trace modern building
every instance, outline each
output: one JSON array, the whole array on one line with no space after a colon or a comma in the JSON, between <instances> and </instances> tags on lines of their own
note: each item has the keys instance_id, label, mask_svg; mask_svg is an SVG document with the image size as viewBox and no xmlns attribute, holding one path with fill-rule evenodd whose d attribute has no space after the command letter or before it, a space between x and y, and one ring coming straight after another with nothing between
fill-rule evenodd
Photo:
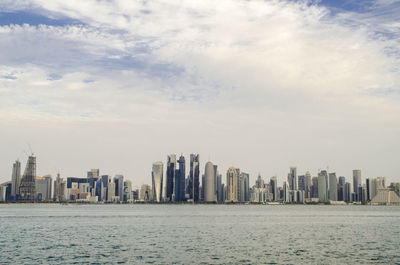
<instances>
[{"instance_id":1,"label":"modern building","mask_svg":"<svg viewBox=\"0 0 400 265\"><path fill-rule=\"evenodd\" d=\"M237 169L233 167L230 167L227 172L226 187L226 201L229 202L238 202L238 177L239 177L237 173L238 173Z\"/></svg>"},{"instance_id":2,"label":"modern building","mask_svg":"<svg viewBox=\"0 0 400 265\"><path fill-rule=\"evenodd\" d=\"M61 178L59 173L58 172L57 177L54 183L54 201L59 202L65 201L66 199L65 194L66 186L66 182Z\"/></svg>"},{"instance_id":3,"label":"modern building","mask_svg":"<svg viewBox=\"0 0 400 265\"><path fill-rule=\"evenodd\" d=\"M47 175L42 177L36 177L35 179L36 193L36 198L35 200L40 202L41 201L51 201L52 199L52 177L51 175Z\"/></svg>"},{"instance_id":4,"label":"modern building","mask_svg":"<svg viewBox=\"0 0 400 265\"><path fill-rule=\"evenodd\" d=\"M21 180L19 190L19 195L18 199L19 201L32 202L35 200L36 196L36 188L35 184L36 170L36 158L32 153L32 155L28 157L28 159L24 173L24 174Z\"/></svg>"},{"instance_id":5,"label":"modern building","mask_svg":"<svg viewBox=\"0 0 400 265\"><path fill-rule=\"evenodd\" d=\"M166 183L165 200L168 201L173 201L175 196L174 193L174 184L176 176L176 167L177 161L175 153L167 156Z\"/></svg>"},{"instance_id":6,"label":"modern building","mask_svg":"<svg viewBox=\"0 0 400 265\"><path fill-rule=\"evenodd\" d=\"M288 182L285 181L283 184L283 202L287 203L290 202L290 188Z\"/></svg>"},{"instance_id":7,"label":"modern building","mask_svg":"<svg viewBox=\"0 0 400 265\"><path fill-rule=\"evenodd\" d=\"M157 202L161 202L162 198L163 180L163 163L161 161L153 163L152 170L152 187L153 201Z\"/></svg>"},{"instance_id":8,"label":"modern building","mask_svg":"<svg viewBox=\"0 0 400 265\"><path fill-rule=\"evenodd\" d=\"M393 191L387 188L380 188L379 187L378 192L375 197L371 200L371 204L374 205L385 205L396 206L400 206L400 197Z\"/></svg>"},{"instance_id":9,"label":"modern building","mask_svg":"<svg viewBox=\"0 0 400 265\"><path fill-rule=\"evenodd\" d=\"M311 198L319 198L318 193L318 177L313 177L312 179L311 194Z\"/></svg>"},{"instance_id":10,"label":"modern building","mask_svg":"<svg viewBox=\"0 0 400 265\"><path fill-rule=\"evenodd\" d=\"M305 190L305 175L299 175L298 178L298 190L306 191Z\"/></svg>"},{"instance_id":11,"label":"modern building","mask_svg":"<svg viewBox=\"0 0 400 265\"><path fill-rule=\"evenodd\" d=\"M224 202L224 197L222 180L222 176L223 175L219 174L217 176L217 191L216 189L217 195L217 200L219 203Z\"/></svg>"},{"instance_id":12,"label":"modern building","mask_svg":"<svg viewBox=\"0 0 400 265\"><path fill-rule=\"evenodd\" d=\"M215 177L214 166L211 162L207 162L205 166L204 182L202 184L204 192L204 201L207 202L216 202L215 182Z\"/></svg>"},{"instance_id":13,"label":"modern building","mask_svg":"<svg viewBox=\"0 0 400 265\"><path fill-rule=\"evenodd\" d=\"M321 171L318 175L318 197L321 203L322 202L326 202L328 201L327 186L327 172L325 171Z\"/></svg>"},{"instance_id":14,"label":"modern building","mask_svg":"<svg viewBox=\"0 0 400 265\"><path fill-rule=\"evenodd\" d=\"M17 200L17 196L19 195L19 188L21 180L21 164L19 160L16 160L13 164L12 176L11 183L11 196L13 200Z\"/></svg>"},{"instance_id":15,"label":"modern building","mask_svg":"<svg viewBox=\"0 0 400 265\"><path fill-rule=\"evenodd\" d=\"M115 175L113 181L115 185L115 195L113 196L119 196L119 200L122 201L123 201L124 195L124 176L122 175Z\"/></svg>"},{"instance_id":16,"label":"modern building","mask_svg":"<svg viewBox=\"0 0 400 265\"><path fill-rule=\"evenodd\" d=\"M107 202L111 202L115 201L115 198L118 198L119 201L119 195L118 197L115 193L116 189L116 182L113 182L110 177L108 180L107 193Z\"/></svg>"},{"instance_id":17,"label":"modern building","mask_svg":"<svg viewBox=\"0 0 400 265\"><path fill-rule=\"evenodd\" d=\"M270 180L270 184L272 195L272 201L278 201L279 199L278 189L277 178L278 177L274 176L273 177L272 176Z\"/></svg>"},{"instance_id":18,"label":"modern building","mask_svg":"<svg viewBox=\"0 0 400 265\"><path fill-rule=\"evenodd\" d=\"M311 198L311 188L312 184L311 179L311 175L309 171L307 171L305 175L305 192L304 196L306 200L310 200Z\"/></svg>"},{"instance_id":19,"label":"modern building","mask_svg":"<svg viewBox=\"0 0 400 265\"><path fill-rule=\"evenodd\" d=\"M338 201L344 201L345 199L345 182L346 184L345 178L344 176L340 176L339 178L338 185Z\"/></svg>"},{"instance_id":20,"label":"modern building","mask_svg":"<svg viewBox=\"0 0 400 265\"><path fill-rule=\"evenodd\" d=\"M144 184L141 186L140 193L140 201L142 201L146 202L151 201L153 197L152 193L152 189L151 189L150 185L146 184Z\"/></svg>"},{"instance_id":21,"label":"modern building","mask_svg":"<svg viewBox=\"0 0 400 265\"><path fill-rule=\"evenodd\" d=\"M249 174L247 173L241 172L239 176L239 192L238 194L239 198L238 198L240 202L248 202L250 199L250 195L249 178Z\"/></svg>"},{"instance_id":22,"label":"modern building","mask_svg":"<svg viewBox=\"0 0 400 265\"><path fill-rule=\"evenodd\" d=\"M125 202L131 201L132 199L132 182L129 180L125 180L124 183L123 200Z\"/></svg>"},{"instance_id":23,"label":"modern building","mask_svg":"<svg viewBox=\"0 0 400 265\"><path fill-rule=\"evenodd\" d=\"M330 201L338 201L337 181L336 173L329 173L329 195L328 197Z\"/></svg>"},{"instance_id":24,"label":"modern building","mask_svg":"<svg viewBox=\"0 0 400 265\"><path fill-rule=\"evenodd\" d=\"M344 201L348 203L352 202L352 198L353 190L351 184L352 183L347 182L345 183L344 196Z\"/></svg>"},{"instance_id":25,"label":"modern building","mask_svg":"<svg viewBox=\"0 0 400 265\"><path fill-rule=\"evenodd\" d=\"M181 155L178 161L179 168L177 169L175 173L174 192L174 200L178 202L185 201L185 178L186 174L185 167L185 159L183 155Z\"/></svg>"},{"instance_id":26,"label":"modern building","mask_svg":"<svg viewBox=\"0 0 400 265\"><path fill-rule=\"evenodd\" d=\"M353 191L356 195L356 201L361 201L361 199L358 199L363 195L358 193L359 191L359 187L362 187L361 172L361 170L355 169L357 170L353 170Z\"/></svg>"},{"instance_id":27,"label":"modern building","mask_svg":"<svg viewBox=\"0 0 400 265\"><path fill-rule=\"evenodd\" d=\"M194 154L190 154L190 161L189 182L189 198L195 202L199 201L199 185L200 187L199 179L200 175L199 160L199 155Z\"/></svg>"},{"instance_id":28,"label":"modern building","mask_svg":"<svg viewBox=\"0 0 400 265\"><path fill-rule=\"evenodd\" d=\"M290 173L288 175L288 179L289 189L292 190L297 190L297 171L296 167L290 167Z\"/></svg>"}]
</instances>

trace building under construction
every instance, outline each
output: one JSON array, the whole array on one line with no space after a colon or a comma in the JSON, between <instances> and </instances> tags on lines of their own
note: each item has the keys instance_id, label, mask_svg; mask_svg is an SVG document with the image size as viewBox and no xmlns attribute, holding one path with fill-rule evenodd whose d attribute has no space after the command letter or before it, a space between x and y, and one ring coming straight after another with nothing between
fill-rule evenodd
<instances>
[{"instance_id":1,"label":"building under construction","mask_svg":"<svg viewBox=\"0 0 400 265\"><path fill-rule=\"evenodd\" d=\"M36 173L36 157L32 154L28 159L24 174L21 180L19 188L19 194L18 201L30 202L34 202L36 195L35 179Z\"/></svg>"}]
</instances>

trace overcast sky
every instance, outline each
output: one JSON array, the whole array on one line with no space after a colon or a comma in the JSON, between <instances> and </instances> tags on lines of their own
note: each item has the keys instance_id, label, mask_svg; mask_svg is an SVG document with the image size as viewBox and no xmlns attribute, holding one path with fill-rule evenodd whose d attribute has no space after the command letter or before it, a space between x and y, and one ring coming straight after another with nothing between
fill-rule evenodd
<instances>
[{"instance_id":1,"label":"overcast sky","mask_svg":"<svg viewBox=\"0 0 400 265\"><path fill-rule=\"evenodd\" d=\"M280 186L286 178L290 166L297 166L299 175L309 170L314 177L321 168L352 179L352 169L361 169L363 177L387 176L388 182L400 180L400 2L392 0L261 1L223 0L107 1L83 0L1 0L0 6L0 182L10 181L13 161L19 158L25 168L29 143L37 157L37 175L61 173L63 177L84 177L90 168L99 168L101 174L124 174L137 187L144 183L151 183L151 162L164 161L169 153L181 154L200 153L201 173L208 159L217 165L225 177L228 166L234 166L251 174L251 186L259 172L266 180L276 174Z\"/></svg>"}]
</instances>

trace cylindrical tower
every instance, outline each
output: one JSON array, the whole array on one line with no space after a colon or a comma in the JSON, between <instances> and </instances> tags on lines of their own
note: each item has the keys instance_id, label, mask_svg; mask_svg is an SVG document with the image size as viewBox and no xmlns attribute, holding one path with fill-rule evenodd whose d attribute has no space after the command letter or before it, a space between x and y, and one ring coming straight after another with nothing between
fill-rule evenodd
<instances>
[{"instance_id":1,"label":"cylindrical tower","mask_svg":"<svg viewBox=\"0 0 400 265\"><path fill-rule=\"evenodd\" d=\"M214 202L216 201L215 194L215 182L214 175L215 177L214 170L214 166L211 162L207 162L205 166L205 174L203 186L204 186L204 201L207 202Z\"/></svg>"}]
</instances>

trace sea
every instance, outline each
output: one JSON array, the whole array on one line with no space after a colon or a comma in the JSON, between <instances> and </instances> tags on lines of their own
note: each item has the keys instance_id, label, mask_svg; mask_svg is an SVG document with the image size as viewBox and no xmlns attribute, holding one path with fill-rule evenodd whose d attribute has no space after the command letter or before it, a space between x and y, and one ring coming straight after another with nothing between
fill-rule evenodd
<instances>
[{"instance_id":1,"label":"sea","mask_svg":"<svg viewBox=\"0 0 400 265\"><path fill-rule=\"evenodd\" d=\"M372 206L292 205L189 205L162 204L88 205L71 204L67 205L25 204L0 205L0 264L400 264L400 207Z\"/></svg>"}]
</instances>

